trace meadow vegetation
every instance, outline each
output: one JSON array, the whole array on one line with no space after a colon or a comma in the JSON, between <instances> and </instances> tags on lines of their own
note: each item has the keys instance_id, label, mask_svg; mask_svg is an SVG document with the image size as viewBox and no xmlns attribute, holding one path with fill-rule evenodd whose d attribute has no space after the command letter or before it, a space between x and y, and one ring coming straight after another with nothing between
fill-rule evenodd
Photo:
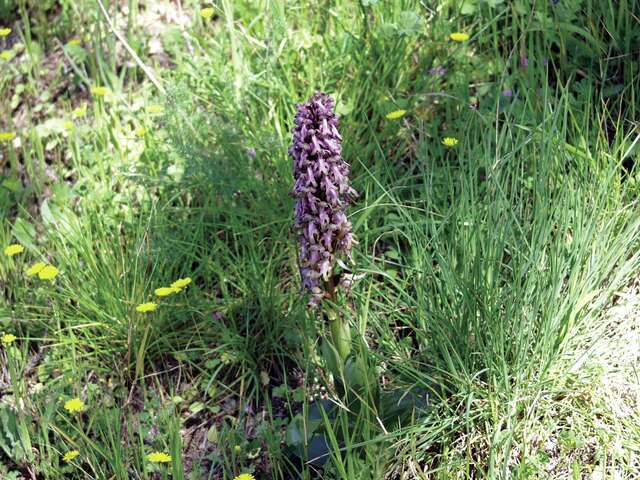
<instances>
[{"instance_id":1,"label":"meadow vegetation","mask_svg":"<svg viewBox=\"0 0 640 480\"><path fill-rule=\"evenodd\" d=\"M181 0L0 0L0 458L1 479L438 479L637 478L640 473L640 297L638 277L640 262L640 126L640 2L636 0L394 0ZM288 154L296 106L321 90L335 99L352 186L359 194L347 210L358 243L353 246L353 283L341 312L352 330L349 362L337 371L322 347L330 331L301 293L297 238L293 228L292 161Z\"/></svg>"}]
</instances>

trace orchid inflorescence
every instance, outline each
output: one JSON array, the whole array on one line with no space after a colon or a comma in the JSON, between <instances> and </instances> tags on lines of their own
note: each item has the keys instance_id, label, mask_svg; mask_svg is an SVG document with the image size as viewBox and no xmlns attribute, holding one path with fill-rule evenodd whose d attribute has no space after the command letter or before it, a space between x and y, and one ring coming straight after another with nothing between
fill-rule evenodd
<instances>
[{"instance_id":1,"label":"orchid inflorescence","mask_svg":"<svg viewBox=\"0 0 640 480\"><path fill-rule=\"evenodd\" d=\"M349 184L349 166L342 158L341 136L338 130L338 115L333 111L334 101L328 94L318 92L303 104L299 104L289 153L293 160L294 186L293 195L296 199L295 210L295 226L299 233L300 251L300 269L303 289L311 293L311 305L318 305L324 297L333 298L335 285L332 275L334 267L340 256L349 257L354 240L351 224L346 215L346 208L357 193Z\"/></svg>"}]
</instances>

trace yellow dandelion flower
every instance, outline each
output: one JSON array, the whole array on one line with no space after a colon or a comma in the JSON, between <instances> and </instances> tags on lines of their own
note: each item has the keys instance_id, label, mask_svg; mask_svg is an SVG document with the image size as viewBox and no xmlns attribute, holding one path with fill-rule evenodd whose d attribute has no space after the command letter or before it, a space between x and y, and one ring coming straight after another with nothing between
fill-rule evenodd
<instances>
[{"instance_id":1,"label":"yellow dandelion flower","mask_svg":"<svg viewBox=\"0 0 640 480\"><path fill-rule=\"evenodd\" d=\"M162 452L153 452L147 455L147 460L152 463L167 463L171 462L172 458L169 454Z\"/></svg>"},{"instance_id":2,"label":"yellow dandelion flower","mask_svg":"<svg viewBox=\"0 0 640 480\"><path fill-rule=\"evenodd\" d=\"M156 310L156 309L158 305L152 302L148 302L140 304L136 307L136 311L141 313L145 313L150 312Z\"/></svg>"},{"instance_id":3,"label":"yellow dandelion flower","mask_svg":"<svg viewBox=\"0 0 640 480\"><path fill-rule=\"evenodd\" d=\"M77 450L70 450L64 454L63 459L66 463L72 461L77 458L80 454L81 453Z\"/></svg>"},{"instance_id":4,"label":"yellow dandelion flower","mask_svg":"<svg viewBox=\"0 0 640 480\"><path fill-rule=\"evenodd\" d=\"M11 28L1 28L0 31L0 37L4 37L8 36L11 32L12 31Z\"/></svg>"},{"instance_id":5,"label":"yellow dandelion flower","mask_svg":"<svg viewBox=\"0 0 640 480\"><path fill-rule=\"evenodd\" d=\"M42 271L46 266L47 265L43 262L38 262L29 267L26 271L26 275L29 277L36 275Z\"/></svg>"},{"instance_id":6,"label":"yellow dandelion flower","mask_svg":"<svg viewBox=\"0 0 640 480\"><path fill-rule=\"evenodd\" d=\"M80 45L81 41L78 37L71 38L68 42L69 45L78 46Z\"/></svg>"},{"instance_id":7,"label":"yellow dandelion flower","mask_svg":"<svg viewBox=\"0 0 640 480\"><path fill-rule=\"evenodd\" d=\"M55 266L49 265L45 265L38 273L38 277L42 280L52 280L58 275L59 271Z\"/></svg>"},{"instance_id":8,"label":"yellow dandelion flower","mask_svg":"<svg viewBox=\"0 0 640 480\"><path fill-rule=\"evenodd\" d=\"M15 335L9 333L5 333L0 337L0 341L5 345L9 345L14 342L17 338Z\"/></svg>"},{"instance_id":9,"label":"yellow dandelion flower","mask_svg":"<svg viewBox=\"0 0 640 480\"><path fill-rule=\"evenodd\" d=\"M4 254L10 257L21 253L24 251L24 247L22 245L18 244L11 244L4 248Z\"/></svg>"},{"instance_id":10,"label":"yellow dandelion flower","mask_svg":"<svg viewBox=\"0 0 640 480\"><path fill-rule=\"evenodd\" d=\"M158 104L155 104L150 106L147 109L148 113L152 113L152 114L164 112L164 108L163 106Z\"/></svg>"},{"instance_id":11,"label":"yellow dandelion flower","mask_svg":"<svg viewBox=\"0 0 640 480\"><path fill-rule=\"evenodd\" d=\"M442 140L442 144L448 147L452 147L456 145L458 142L459 141L455 138L451 137L446 137Z\"/></svg>"},{"instance_id":12,"label":"yellow dandelion flower","mask_svg":"<svg viewBox=\"0 0 640 480\"><path fill-rule=\"evenodd\" d=\"M68 411L70 413L78 413L83 411L84 409L85 404L81 399L77 398L73 398L73 399L67 401L64 405L64 409Z\"/></svg>"},{"instance_id":13,"label":"yellow dandelion flower","mask_svg":"<svg viewBox=\"0 0 640 480\"><path fill-rule=\"evenodd\" d=\"M234 480L255 480L255 478L252 474L248 473L243 473L239 475L235 477L234 476Z\"/></svg>"},{"instance_id":14,"label":"yellow dandelion flower","mask_svg":"<svg viewBox=\"0 0 640 480\"><path fill-rule=\"evenodd\" d=\"M180 289L172 287L162 287L161 288L157 288L154 292L156 296L163 297L165 297L174 293L176 293L180 291Z\"/></svg>"},{"instance_id":15,"label":"yellow dandelion flower","mask_svg":"<svg viewBox=\"0 0 640 480\"><path fill-rule=\"evenodd\" d=\"M469 40L469 36L467 33L459 32L455 32L449 35L450 39L457 42L465 42L465 41Z\"/></svg>"},{"instance_id":16,"label":"yellow dandelion flower","mask_svg":"<svg viewBox=\"0 0 640 480\"><path fill-rule=\"evenodd\" d=\"M13 132L0 132L0 141L9 141L13 140L16 136L17 135Z\"/></svg>"},{"instance_id":17,"label":"yellow dandelion flower","mask_svg":"<svg viewBox=\"0 0 640 480\"><path fill-rule=\"evenodd\" d=\"M147 129L140 127L135 130L135 135L138 137L144 137L147 132Z\"/></svg>"},{"instance_id":18,"label":"yellow dandelion flower","mask_svg":"<svg viewBox=\"0 0 640 480\"><path fill-rule=\"evenodd\" d=\"M393 119L398 119L402 117L406 114L407 111L405 110L398 110L388 113L385 117L388 119L395 120Z\"/></svg>"},{"instance_id":19,"label":"yellow dandelion flower","mask_svg":"<svg viewBox=\"0 0 640 480\"><path fill-rule=\"evenodd\" d=\"M95 96L99 97L103 97L109 94L110 90L106 87L102 86L95 86L91 88L91 93Z\"/></svg>"},{"instance_id":20,"label":"yellow dandelion flower","mask_svg":"<svg viewBox=\"0 0 640 480\"><path fill-rule=\"evenodd\" d=\"M173 282L170 286L175 289L180 290L190 284L192 281L190 277L184 277L186 278L181 278Z\"/></svg>"},{"instance_id":21,"label":"yellow dandelion flower","mask_svg":"<svg viewBox=\"0 0 640 480\"><path fill-rule=\"evenodd\" d=\"M207 19L211 18L212 17L214 13L214 9L210 7L206 8L201 9L200 14L202 18Z\"/></svg>"},{"instance_id":22,"label":"yellow dandelion flower","mask_svg":"<svg viewBox=\"0 0 640 480\"><path fill-rule=\"evenodd\" d=\"M0 59L4 60L5 61L10 61L13 57L13 52L9 50L5 50L1 52L0 53Z\"/></svg>"},{"instance_id":23,"label":"yellow dandelion flower","mask_svg":"<svg viewBox=\"0 0 640 480\"><path fill-rule=\"evenodd\" d=\"M72 112L72 117L75 119L81 118L85 116L86 114L87 109L87 105L84 101L79 107L75 108Z\"/></svg>"},{"instance_id":24,"label":"yellow dandelion flower","mask_svg":"<svg viewBox=\"0 0 640 480\"><path fill-rule=\"evenodd\" d=\"M63 122L63 128L68 131L73 129L75 126L75 124L71 121L67 121Z\"/></svg>"}]
</instances>

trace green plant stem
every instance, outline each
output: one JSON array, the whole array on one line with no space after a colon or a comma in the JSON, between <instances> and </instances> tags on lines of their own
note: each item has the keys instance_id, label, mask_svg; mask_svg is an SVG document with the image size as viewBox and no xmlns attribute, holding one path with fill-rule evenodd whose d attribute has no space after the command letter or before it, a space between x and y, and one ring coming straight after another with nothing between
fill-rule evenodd
<instances>
[{"instance_id":1,"label":"green plant stem","mask_svg":"<svg viewBox=\"0 0 640 480\"><path fill-rule=\"evenodd\" d=\"M351 351L351 334L348 319L338 315L336 311L332 308L328 308L325 313L329 322L332 344L338 354L342 364L345 362Z\"/></svg>"}]
</instances>

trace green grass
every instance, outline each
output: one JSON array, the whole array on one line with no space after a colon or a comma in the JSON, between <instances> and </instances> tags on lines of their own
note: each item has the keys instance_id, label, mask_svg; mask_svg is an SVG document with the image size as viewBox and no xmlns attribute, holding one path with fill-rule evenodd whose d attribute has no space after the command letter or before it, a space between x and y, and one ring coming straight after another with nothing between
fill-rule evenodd
<instances>
[{"instance_id":1,"label":"green grass","mask_svg":"<svg viewBox=\"0 0 640 480\"><path fill-rule=\"evenodd\" d=\"M0 143L0 245L22 243L25 253L0 259L0 330L19 338L0 349L0 477L51 479L229 479L248 471L258 479L517 478L635 478L640 467L637 360L637 279L640 237L637 117L639 88L640 4L636 1L494 2L214 2L215 16L201 19L199 2L182 2L182 15L172 2L127 2L130 13L106 1L107 19L94 1L32 4L0 0L0 25L14 29L0 44L15 56L0 69L0 131L16 132L19 141ZM353 336L353 378L364 364L371 377L352 392L359 400L346 403L320 345L328 329L309 312L300 293L295 235L292 230L291 165L287 152L295 107L319 89L336 97L345 152L359 196L349 210L355 233L354 272L362 276L350 292L348 310ZM39 260L56 266L60 272L53 282L25 276L26 268ZM158 300L153 291L186 276L193 282L180 293ZM143 69L109 30L111 22L144 63ZM64 401L78 397L86 403L83 414L65 412ZM167 465L150 464L146 456L157 450L173 457ZM447 37L454 31L468 31L471 41L456 44ZM154 312L136 312L137 304L158 301ZM149 67L160 80L164 95L144 72ZM110 88L103 98L89 93L97 85ZM440 143L446 135L460 140L452 149ZM71 449L81 452L71 463L61 459ZM83 117L71 113L84 102L89 107ZM390 111L407 110L401 119L385 118ZM156 12L170 7L172 21Z\"/></svg>"}]
</instances>

